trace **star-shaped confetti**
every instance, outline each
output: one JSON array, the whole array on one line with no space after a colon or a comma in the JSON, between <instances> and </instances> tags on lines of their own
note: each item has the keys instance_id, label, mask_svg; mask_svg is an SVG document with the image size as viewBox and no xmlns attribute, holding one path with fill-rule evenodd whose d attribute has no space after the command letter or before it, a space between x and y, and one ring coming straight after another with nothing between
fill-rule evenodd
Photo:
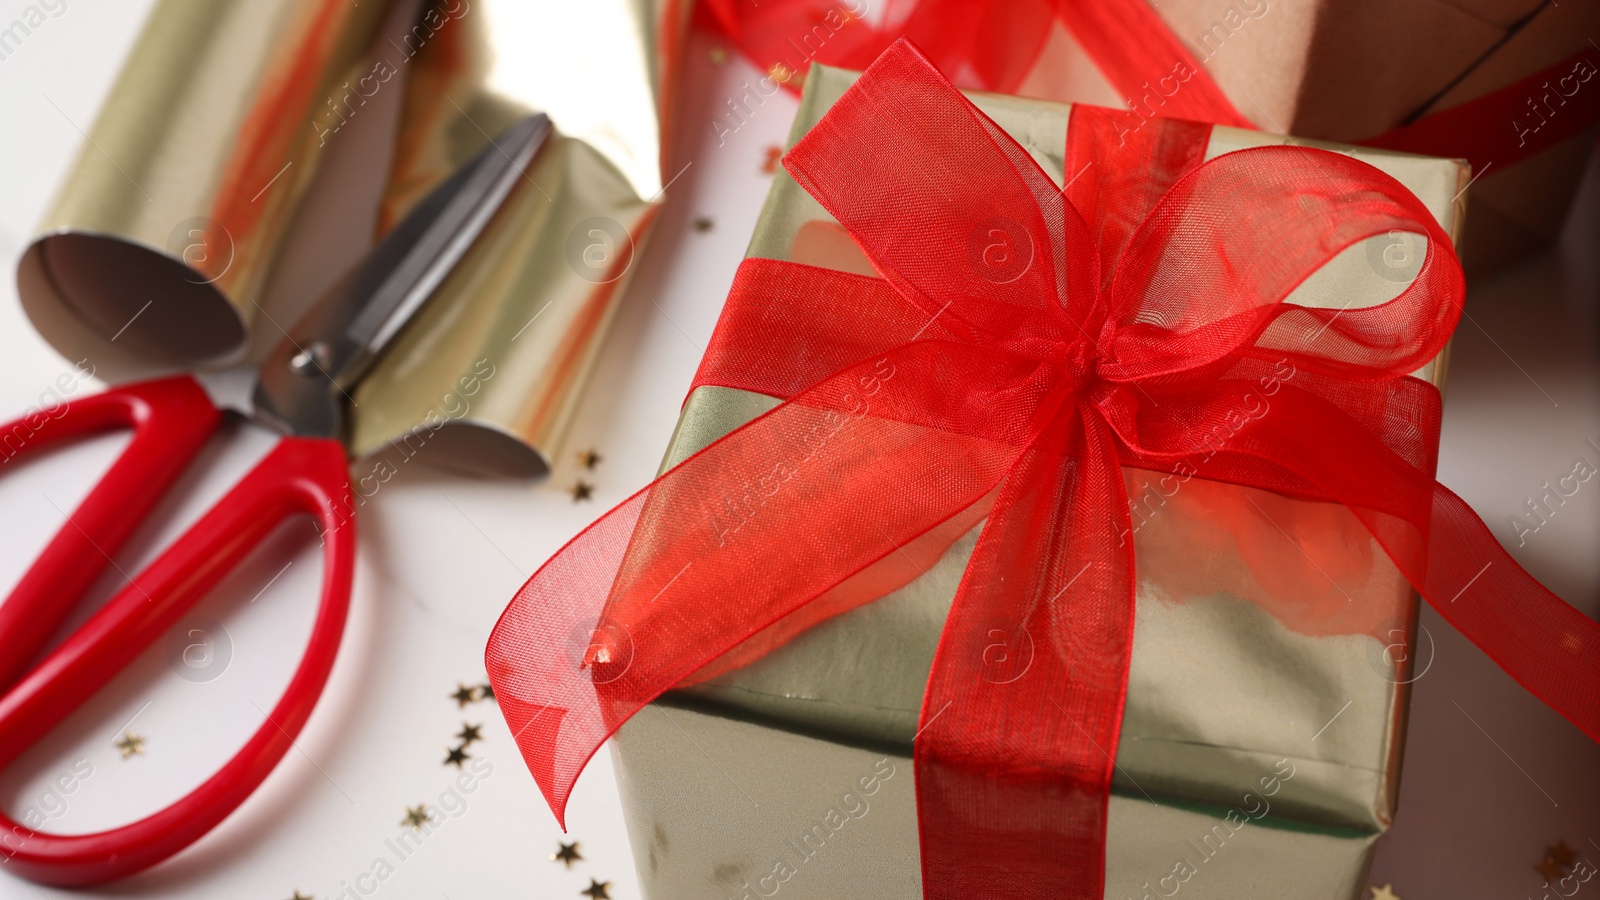
<instances>
[{"instance_id":1,"label":"star-shaped confetti","mask_svg":"<svg viewBox=\"0 0 1600 900\"><path fill-rule=\"evenodd\" d=\"M774 144L765 148L765 158L761 167L762 172L766 174L774 174L781 159L784 152L781 146Z\"/></svg>"},{"instance_id":2,"label":"star-shaped confetti","mask_svg":"<svg viewBox=\"0 0 1600 900\"><path fill-rule=\"evenodd\" d=\"M1554 883L1563 877L1565 867L1548 853L1547 853L1541 862L1534 866L1535 870L1541 873L1547 882Z\"/></svg>"},{"instance_id":3,"label":"star-shaped confetti","mask_svg":"<svg viewBox=\"0 0 1600 900\"><path fill-rule=\"evenodd\" d=\"M412 807L405 807L405 815L400 824L418 830L429 821L430 816L425 803Z\"/></svg>"},{"instance_id":4,"label":"star-shaped confetti","mask_svg":"<svg viewBox=\"0 0 1600 900\"><path fill-rule=\"evenodd\" d=\"M591 898L591 900L611 900L609 892L611 881L601 882L591 878L591 885L578 893Z\"/></svg>"},{"instance_id":5,"label":"star-shaped confetti","mask_svg":"<svg viewBox=\"0 0 1600 900\"><path fill-rule=\"evenodd\" d=\"M469 724L464 722L462 729L456 736L462 743L462 747L470 746L472 743L483 740L482 731L482 725L477 725Z\"/></svg>"},{"instance_id":6,"label":"star-shaped confetti","mask_svg":"<svg viewBox=\"0 0 1600 900\"><path fill-rule=\"evenodd\" d=\"M448 749L446 758L443 761L442 765L453 765L460 769L463 765L465 761L472 757L465 752L465 745L456 747Z\"/></svg>"},{"instance_id":7,"label":"star-shaped confetti","mask_svg":"<svg viewBox=\"0 0 1600 900\"><path fill-rule=\"evenodd\" d=\"M126 732L123 737L114 744L120 751L123 759L128 759L136 755L144 755L145 738L130 732Z\"/></svg>"},{"instance_id":8,"label":"star-shaped confetti","mask_svg":"<svg viewBox=\"0 0 1600 900\"><path fill-rule=\"evenodd\" d=\"M784 63L779 62L773 64L769 69L769 74L773 80L779 83L786 83L796 76L796 72Z\"/></svg>"},{"instance_id":9,"label":"star-shaped confetti","mask_svg":"<svg viewBox=\"0 0 1600 900\"><path fill-rule=\"evenodd\" d=\"M464 708L470 703L478 699L478 693L476 689L459 683L457 690L450 695L458 704L458 708Z\"/></svg>"},{"instance_id":10,"label":"star-shaped confetti","mask_svg":"<svg viewBox=\"0 0 1600 900\"><path fill-rule=\"evenodd\" d=\"M1372 894L1371 900L1401 900L1401 898L1393 892L1392 883L1387 883L1381 887L1370 887Z\"/></svg>"},{"instance_id":11,"label":"star-shaped confetti","mask_svg":"<svg viewBox=\"0 0 1600 900\"><path fill-rule=\"evenodd\" d=\"M478 700L492 700L496 698L491 684L484 683L477 686Z\"/></svg>"},{"instance_id":12,"label":"star-shaped confetti","mask_svg":"<svg viewBox=\"0 0 1600 900\"><path fill-rule=\"evenodd\" d=\"M581 451L578 455L579 463L586 469L591 470L595 469L600 462L603 461L603 457L593 449Z\"/></svg>"},{"instance_id":13,"label":"star-shaped confetti","mask_svg":"<svg viewBox=\"0 0 1600 900\"><path fill-rule=\"evenodd\" d=\"M1546 856L1552 858L1564 869L1572 865L1577 856L1576 852L1566 845L1563 839L1554 848L1546 847Z\"/></svg>"},{"instance_id":14,"label":"star-shaped confetti","mask_svg":"<svg viewBox=\"0 0 1600 900\"><path fill-rule=\"evenodd\" d=\"M720 46L712 46L708 51L708 57L713 65L724 65L728 59L728 54L726 50Z\"/></svg>"},{"instance_id":15,"label":"star-shaped confetti","mask_svg":"<svg viewBox=\"0 0 1600 900\"><path fill-rule=\"evenodd\" d=\"M714 228L714 222L712 218L703 215L696 218L692 223L695 231L699 233L704 233L708 232Z\"/></svg>"},{"instance_id":16,"label":"star-shaped confetti","mask_svg":"<svg viewBox=\"0 0 1600 900\"><path fill-rule=\"evenodd\" d=\"M295 889L290 900L314 900L314 897L304 894L297 889Z\"/></svg>"},{"instance_id":17,"label":"star-shaped confetti","mask_svg":"<svg viewBox=\"0 0 1600 900\"><path fill-rule=\"evenodd\" d=\"M584 481L580 480L573 485L570 490L574 503L591 500L594 486Z\"/></svg>"},{"instance_id":18,"label":"star-shaped confetti","mask_svg":"<svg viewBox=\"0 0 1600 900\"><path fill-rule=\"evenodd\" d=\"M578 849L580 843L576 842L570 843L558 842L559 850L555 853L549 855L551 862L563 862L569 871L574 863L583 859Z\"/></svg>"}]
</instances>

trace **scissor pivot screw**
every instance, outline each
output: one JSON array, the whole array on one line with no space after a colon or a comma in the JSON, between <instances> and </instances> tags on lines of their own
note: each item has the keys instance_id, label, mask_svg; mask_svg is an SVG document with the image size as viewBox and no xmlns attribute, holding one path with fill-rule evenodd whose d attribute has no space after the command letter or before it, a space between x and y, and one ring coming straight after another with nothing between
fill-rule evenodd
<instances>
[{"instance_id":1,"label":"scissor pivot screw","mask_svg":"<svg viewBox=\"0 0 1600 900\"><path fill-rule=\"evenodd\" d=\"M331 350L327 344L320 341L316 341L309 344L293 356L289 363L291 370L302 375L308 375L324 373L331 359Z\"/></svg>"}]
</instances>

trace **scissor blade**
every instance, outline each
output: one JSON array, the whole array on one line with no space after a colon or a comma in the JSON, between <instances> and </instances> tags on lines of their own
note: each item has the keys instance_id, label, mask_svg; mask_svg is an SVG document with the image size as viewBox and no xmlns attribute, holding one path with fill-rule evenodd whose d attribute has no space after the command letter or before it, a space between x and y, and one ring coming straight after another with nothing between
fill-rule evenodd
<instances>
[{"instance_id":1,"label":"scissor blade","mask_svg":"<svg viewBox=\"0 0 1600 900\"><path fill-rule=\"evenodd\" d=\"M483 152L431 192L363 260L361 264L313 307L267 358L258 374L253 400L257 414L294 434L345 439L344 402L349 392L455 266L520 179L550 133L549 120L541 113L519 120L497 136Z\"/></svg>"}]
</instances>

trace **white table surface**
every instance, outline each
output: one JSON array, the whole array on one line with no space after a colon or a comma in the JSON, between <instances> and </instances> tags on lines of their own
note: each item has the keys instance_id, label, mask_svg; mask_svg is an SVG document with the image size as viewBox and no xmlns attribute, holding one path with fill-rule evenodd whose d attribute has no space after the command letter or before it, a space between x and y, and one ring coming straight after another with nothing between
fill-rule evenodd
<instances>
[{"instance_id":1,"label":"white table surface","mask_svg":"<svg viewBox=\"0 0 1600 900\"><path fill-rule=\"evenodd\" d=\"M459 709L448 696L459 683L483 682L482 647L495 618L524 578L580 527L651 479L766 192L765 149L784 140L794 101L774 96L720 147L710 118L741 81L760 74L737 59L713 66L704 36L692 44L673 188L554 477L541 486L466 480L413 466L391 481L361 510L360 557L351 619L331 682L305 733L259 792L213 833L165 864L117 884L75 893L35 886L0 870L0 899L93 896L185 898L391 897L395 898L574 897L596 877L620 900L640 896L607 753L598 754L574 795L568 821L585 859L570 871L547 860L560 836L491 702ZM1399 819L1382 844L1373 878L1404 899L1538 896L1541 880L1531 868L1558 838L1600 862L1600 749L1530 698L1429 612L1434 662L1416 686ZM308 632L319 566L309 527L283 531L185 621L229 645L229 660L203 682L180 677L163 641L0 777L0 803L15 817L33 805L53 812L52 831L93 831L150 813L195 786L248 736L282 689ZM1473 290L1452 356L1440 476L1478 509L1504 541L1524 499L1584 458L1599 464L1600 377L1596 339L1596 182L1590 177L1563 246ZM0 65L0 310L0 416L25 410L70 363L41 341L21 314L9 272L71 161L150 5L149 0L74 0ZM110 438L0 469L0 585L10 585L121 445ZM1600 480L1590 482L1514 555L1555 590L1593 616L1600 584ZM271 445L267 434L245 426L220 437L116 562L130 573L183 529ZM492 767L460 799L444 799L457 774L440 761L463 721L485 725L486 740L470 749ZM383 842L399 835L405 806L454 807L413 854L398 862ZM575 504L565 490L579 477L574 452L591 447L602 453L593 503ZM396 870L370 894L349 890L383 856ZM76 763L93 771L57 802L48 785ZM112 742L127 729L146 738L145 754L123 761ZM0 0L0 24L17 17L26 3ZM124 579L112 570L94 592L102 600Z\"/></svg>"}]
</instances>

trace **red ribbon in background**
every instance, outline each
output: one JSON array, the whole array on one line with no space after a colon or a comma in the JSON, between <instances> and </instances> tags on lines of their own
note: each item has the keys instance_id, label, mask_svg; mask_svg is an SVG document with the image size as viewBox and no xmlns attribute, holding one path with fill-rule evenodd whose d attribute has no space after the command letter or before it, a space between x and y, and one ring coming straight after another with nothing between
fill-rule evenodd
<instances>
[{"instance_id":1,"label":"red ribbon in background","mask_svg":"<svg viewBox=\"0 0 1600 900\"><path fill-rule=\"evenodd\" d=\"M856 19L843 27L841 11L865 6L864 0L701 0L702 20L725 33L750 60L763 67L780 61L801 76L810 61L859 71L899 37L913 40L961 88L1013 94L1038 58L1056 18L1073 34L1108 81L1135 109L1139 101L1153 106L1155 115L1255 129L1147 0L881 0L886 9L878 27ZM1502 88L1357 143L1369 146L1470 161L1474 173L1512 166L1600 123L1600 91L1579 89L1600 69L1600 53L1583 50ZM796 90L802 79L784 77L785 85Z\"/></svg>"},{"instance_id":2,"label":"red ribbon in background","mask_svg":"<svg viewBox=\"0 0 1600 900\"><path fill-rule=\"evenodd\" d=\"M981 518L987 517L938 646L914 746L925 897L960 898L1004 893L1099 900L1103 894L1106 810L1127 682L1135 582L1122 466L1184 473L1347 506L1439 612L1544 701L1600 739L1600 629L1521 570L1461 499L1433 480L1440 407L1438 390L1409 375L1442 350L1458 318L1465 285L1448 238L1418 199L1387 175L1341 154L1294 146L1249 149L1202 162L1210 127L1082 106L1072 113L1066 171L1079 173L1065 190L904 42L882 56L784 160L791 173L852 235L882 277L870 278L769 259L743 263L696 382L768 393L785 402L688 459L582 531L523 585L491 635L485 662L502 710L545 797L560 818L580 769L621 723L673 686L742 665L815 623L907 584ZM1363 309L1312 309L1284 301L1291 290L1347 246L1394 230L1426 236L1428 251L1417 278L1389 303ZM984 653L994 628L1032 636L1034 659L1025 673L997 673ZM1240 416L1247 399L1284 369L1266 416Z\"/></svg>"}]
</instances>

